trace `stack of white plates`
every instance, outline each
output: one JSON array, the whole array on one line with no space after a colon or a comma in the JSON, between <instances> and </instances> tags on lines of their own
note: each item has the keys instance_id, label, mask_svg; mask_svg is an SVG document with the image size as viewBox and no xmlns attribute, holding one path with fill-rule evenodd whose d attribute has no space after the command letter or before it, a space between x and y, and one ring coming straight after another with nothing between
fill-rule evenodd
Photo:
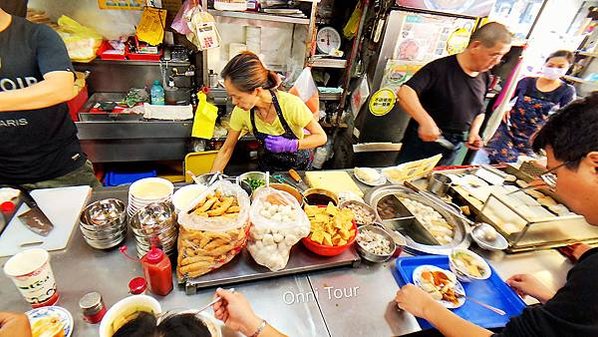
<instances>
[{"instance_id":1,"label":"stack of white plates","mask_svg":"<svg viewBox=\"0 0 598 337\"><path fill-rule=\"evenodd\" d=\"M142 208L152 203L156 203L168 201L171 199L174 191L174 185L169 181L165 179L152 177L153 178L145 178L137 181L130 186L128 199L127 214L130 219Z\"/></svg>"}]
</instances>

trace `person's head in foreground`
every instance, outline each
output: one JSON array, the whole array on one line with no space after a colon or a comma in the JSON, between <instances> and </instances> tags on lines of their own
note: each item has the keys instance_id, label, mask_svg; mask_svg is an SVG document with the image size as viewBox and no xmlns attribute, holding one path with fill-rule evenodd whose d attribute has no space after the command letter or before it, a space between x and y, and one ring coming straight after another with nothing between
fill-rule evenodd
<instances>
[{"instance_id":1,"label":"person's head in foreground","mask_svg":"<svg viewBox=\"0 0 598 337\"><path fill-rule=\"evenodd\" d=\"M157 319L153 314L142 312L134 319L128 322L119 329L112 337L211 337L212 335L206 325L197 315L190 313L176 314L170 315L165 318L158 324Z\"/></svg>"},{"instance_id":2,"label":"person's head in foreground","mask_svg":"<svg viewBox=\"0 0 598 337\"><path fill-rule=\"evenodd\" d=\"M547 168L552 169L557 177L556 184L556 193L571 210L584 216L589 223L598 226L598 90L584 99L575 101L551 116L547 123L536 135L533 141L533 148L536 152L545 150L548 159Z\"/></svg>"}]
</instances>

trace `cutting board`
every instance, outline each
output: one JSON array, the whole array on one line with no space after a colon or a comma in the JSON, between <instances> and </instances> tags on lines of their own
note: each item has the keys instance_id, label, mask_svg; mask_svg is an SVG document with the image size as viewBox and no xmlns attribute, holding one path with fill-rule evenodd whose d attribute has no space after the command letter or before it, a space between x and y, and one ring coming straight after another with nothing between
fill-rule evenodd
<instances>
[{"instance_id":1,"label":"cutting board","mask_svg":"<svg viewBox=\"0 0 598 337\"><path fill-rule=\"evenodd\" d=\"M352 192L363 198L364 194L347 172L341 171L310 171L305 173L306 180L310 187L316 188L320 188L328 190L338 194L342 192Z\"/></svg>"},{"instance_id":2,"label":"cutting board","mask_svg":"<svg viewBox=\"0 0 598 337\"><path fill-rule=\"evenodd\" d=\"M37 234L28 229L17 216L14 217L0 237L0 257L11 256L27 248L42 248L49 251L65 249L73 231L77 224L80 213L91 195L91 188L88 186L74 186L70 187L47 189L40 189L31 191L31 195L35 200L40 208L54 225L54 229L45 237ZM30 209L24 203L15 214L19 215Z\"/></svg>"}]
</instances>

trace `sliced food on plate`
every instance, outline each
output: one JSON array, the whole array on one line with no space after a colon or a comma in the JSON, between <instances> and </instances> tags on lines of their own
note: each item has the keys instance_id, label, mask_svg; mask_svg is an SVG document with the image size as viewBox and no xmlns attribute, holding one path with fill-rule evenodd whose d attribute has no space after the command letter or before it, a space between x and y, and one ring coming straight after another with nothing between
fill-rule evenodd
<instances>
[{"instance_id":1,"label":"sliced food on plate","mask_svg":"<svg viewBox=\"0 0 598 337\"><path fill-rule=\"evenodd\" d=\"M377 170L373 168L354 168L354 174L357 179L358 180L363 183L370 186L378 186L386 184L386 177Z\"/></svg>"},{"instance_id":2,"label":"sliced food on plate","mask_svg":"<svg viewBox=\"0 0 598 337\"><path fill-rule=\"evenodd\" d=\"M460 307L465 303L465 292L463 287L454 274L451 272L432 265L423 265L416 268L413 272L412 278L414 283L419 287L430 294L433 298L441 303L447 308L452 309Z\"/></svg>"}]
</instances>

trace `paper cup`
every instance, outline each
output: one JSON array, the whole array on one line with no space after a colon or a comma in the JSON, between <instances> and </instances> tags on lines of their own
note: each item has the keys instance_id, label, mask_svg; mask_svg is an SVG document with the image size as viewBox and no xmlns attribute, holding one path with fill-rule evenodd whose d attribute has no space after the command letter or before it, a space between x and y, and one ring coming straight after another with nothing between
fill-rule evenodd
<instances>
[{"instance_id":1,"label":"paper cup","mask_svg":"<svg viewBox=\"0 0 598 337\"><path fill-rule=\"evenodd\" d=\"M59 295L53 273L50 264L50 257L48 251L38 248L23 251L11 257L5 264L4 269L5 274L10 277L28 303L34 308L55 305L58 301Z\"/></svg>"}]
</instances>

